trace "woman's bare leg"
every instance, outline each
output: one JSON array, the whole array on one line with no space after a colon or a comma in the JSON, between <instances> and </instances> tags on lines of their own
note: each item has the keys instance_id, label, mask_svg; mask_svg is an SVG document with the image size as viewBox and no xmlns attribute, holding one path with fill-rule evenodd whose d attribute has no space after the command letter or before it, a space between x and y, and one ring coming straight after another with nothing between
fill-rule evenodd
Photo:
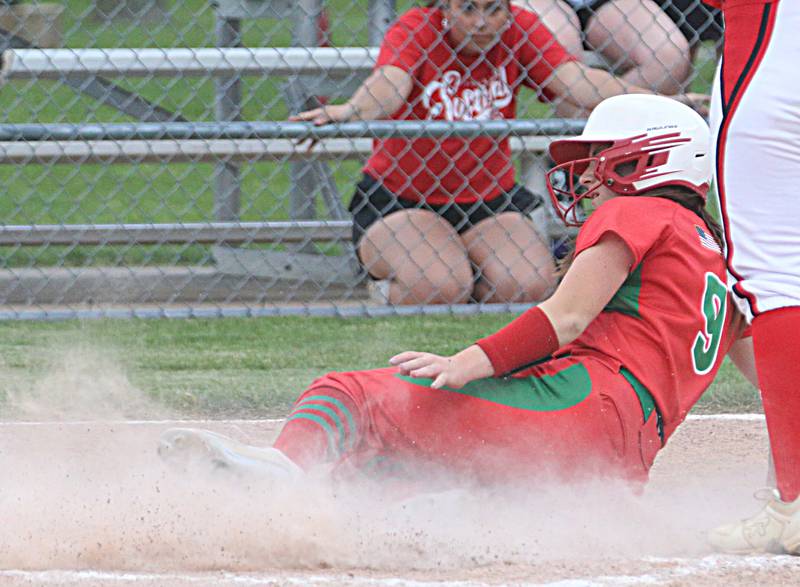
<instances>
[{"instance_id":1,"label":"woman's bare leg","mask_svg":"<svg viewBox=\"0 0 800 587\"><path fill-rule=\"evenodd\" d=\"M532 302L541 300L552 290L556 281L554 261L547 245L543 242L531 221L521 214L514 212L507 212L483 220L463 233L462 237L472 263L479 268L481 277L476 284L474 297L481 302Z\"/></svg>"},{"instance_id":2,"label":"woman's bare leg","mask_svg":"<svg viewBox=\"0 0 800 587\"><path fill-rule=\"evenodd\" d=\"M601 6L588 22L586 33L588 44L603 55L613 66L630 67L622 77L628 82L666 94L673 94L682 92L690 75L692 66L689 43L676 25L659 6L650 0L614 0Z\"/></svg>"},{"instance_id":3,"label":"woman's bare leg","mask_svg":"<svg viewBox=\"0 0 800 587\"><path fill-rule=\"evenodd\" d=\"M472 290L473 276L466 250L457 232L448 222L432 211L414 209L397 211L373 223L367 230L359 245L359 255L365 267L376 279L390 279L389 302L393 304L442 304L463 303L467 301Z\"/></svg>"}]
</instances>

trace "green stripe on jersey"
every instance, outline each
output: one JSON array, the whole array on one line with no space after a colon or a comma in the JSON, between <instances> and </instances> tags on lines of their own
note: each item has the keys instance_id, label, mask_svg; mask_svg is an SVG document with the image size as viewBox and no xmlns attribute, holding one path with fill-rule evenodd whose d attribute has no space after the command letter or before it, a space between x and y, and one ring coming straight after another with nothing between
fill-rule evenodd
<instances>
[{"instance_id":1,"label":"green stripe on jersey","mask_svg":"<svg viewBox=\"0 0 800 587\"><path fill-rule=\"evenodd\" d=\"M592 382L584 364L576 363L553 375L532 376L521 378L491 378L476 380L459 389L444 387L440 389L482 399L494 403L510 407L539 412L547 412L568 409L584 401L591 394ZM395 376L416 385L430 387L431 379L414 378L397 374Z\"/></svg>"},{"instance_id":2,"label":"green stripe on jersey","mask_svg":"<svg viewBox=\"0 0 800 587\"><path fill-rule=\"evenodd\" d=\"M328 453L330 458L335 458L339 453L333 429L323 417L310 413L298 412L287 418L287 422L300 419L312 421L320 426L325 432L328 439L329 447Z\"/></svg>"},{"instance_id":3,"label":"green stripe on jersey","mask_svg":"<svg viewBox=\"0 0 800 587\"><path fill-rule=\"evenodd\" d=\"M626 279L603 310L607 312L620 312L638 318L640 317L639 308L642 280L642 262L637 267Z\"/></svg>"},{"instance_id":4,"label":"green stripe on jersey","mask_svg":"<svg viewBox=\"0 0 800 587\"><path fill-rule=\"evenodd\" d=\"M353 417L349 409L339 400L330 396L318 395L306 397L295 406L295 410L307 403L312 402L321 402L328 403L336 407L346 418L351 435L351 439L355 439L357 437L358 431Z\"/></svg>"},{"instance_id":5,"label":"green stripe on jersey","mask_svg":"<svg viewBox=\"0 0 800 587\"><path fill-rule=\"evenodd\" d=\"M303 404L290 414L290 416L301 413L306 413L316 411L321 412L329 416L333 422L339 434L339 439L338 446L340 452L343 452L345 447L346 434L345 427L338 413L330 407L320 404L303 402ZM347 444L352 445L352 441Z\"/></svg>"}]
</instances>

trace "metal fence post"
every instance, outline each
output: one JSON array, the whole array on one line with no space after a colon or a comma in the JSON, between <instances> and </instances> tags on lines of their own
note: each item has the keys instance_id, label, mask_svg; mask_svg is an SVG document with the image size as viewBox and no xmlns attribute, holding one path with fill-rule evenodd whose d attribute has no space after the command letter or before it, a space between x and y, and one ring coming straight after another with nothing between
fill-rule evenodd
<instances>
[{"instance_id":1,"label":"metal fence post","mask_svg":"<svg viewBox=\"0 0 800 587\"><path fill-rule=\"evenodd\" d=\"M316 215L315 210L316 195L320 189L320 164L307 161L291 163L291 174L292 184L290 196L290 214L293 219L307 220L314 219ZM292 45L298 47L315 47L319 45L319 19L322 12L322 0L297 0L292 39ZM287 87L287 100L290 110L294 113L319 105L317 100L304 85L302 79L291 79ZM297 252L310 253L315 252L315 247L311 242L298 247Z\"/></svg>"},{"instance_id":2,"label":"metal fence post","mask_svg":"<svg viewBox=\"0 0 800 587\"><path fill-rule=\"evenodd\" d=\"M216 165L215 182L214 219L218 221L233 221L238 219L240 206L240 181L239 166L228 162L222 162ZM241 111L241 81L238 75L218 77L215 81L216 92L215 103L215 113L217 121L235 121L240 119ZM216 34L218 47L238 47L242 45L240 20L217 14L216 19Z\"/></svg>"},{"instance_id":3,"label":"metal fence post","mask_svg":"<svg viewBox=\"0 0 800 587\"><path fill-rule=\"evenodd\" d=\"M368 33L368 41L371 46L379 46L382 42L384 36L389 26L396 19L396 4L395 0L369 0L368 11L368 20L369 24Z\"/></svg>"}]
</instances>

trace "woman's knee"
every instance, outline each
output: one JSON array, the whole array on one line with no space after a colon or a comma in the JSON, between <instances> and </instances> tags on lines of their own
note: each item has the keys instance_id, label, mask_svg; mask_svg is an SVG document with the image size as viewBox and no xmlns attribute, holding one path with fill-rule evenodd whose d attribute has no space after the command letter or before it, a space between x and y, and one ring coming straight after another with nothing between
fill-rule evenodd
<instances>
[{"instance_id":1,"label":"woman's knee","mask_svg":"<svg viewBox=\"0 0 800 587\"><path fill-rule=\"evenodd\" d=\"M556 283L555 269L554 265L550 259L543 259L537 264L529 264L525 271L517 271L513 273L507 266L497 267L488 266L481 273L481 278L476 287L476 297L484 302L503 303L525 303L542 301L551 293Z\"/></svg>"},{"instance_id":2,"label":"woman's knee","mask_svg":"<svg viewBox=\"0 0 800 587\"><path fill-rule=\"evenodd\" d=\"M481 222L463 236L472 263L479 268L480 278L476 286L476 297L482 301L503 302L524 302L539 301L548 295L556 282L555 264L548 246L543 242L530 221L520 214L506 213Z\"/></svg>"},{"instance_id":3,"label":"woman's knee","mask_svg":"<svg viewBox=\"0 0 800 587\"><path fill-rule=\"evenodd\" d=\"M688 42L675 23L652 0L615 0L602 6L590 21L586 32L589 43L594 46L612 62L634 68L625 75L629 81L663 92L674 92L679 90L692 71Z\"/></svg>"},{"instance_id":4,"label":"woman's knee","mask_svg":"<svg viewBox=\"0 0 800 587\"><path fill-rule=\"evenodd\" d=\"M358 246L359 257L369 272L377 278L391 278L395 272L396 267L404 265L414 256L429 256L436 247L444 247L448 249L448 243L458 236L449 224L432 211L411 209L397 211L377 220L367 228Z\"/></svg>"},{"instance_id":5,"label":"woman's knee","mask_svg":"<svg viewBox=\"0 0 800 587\"><path fill-rule=\"evenodd\" d=\"M467 254L459 235L449 223L433 212L425 210L405 210L391 214L370 226L359 247L359 253L363 263L370 273L377 278L390 280L388 296L391 303L407 304L442 303L460 303L468 300L472 287L472 272Z\"/></svg>"}]
</instances>

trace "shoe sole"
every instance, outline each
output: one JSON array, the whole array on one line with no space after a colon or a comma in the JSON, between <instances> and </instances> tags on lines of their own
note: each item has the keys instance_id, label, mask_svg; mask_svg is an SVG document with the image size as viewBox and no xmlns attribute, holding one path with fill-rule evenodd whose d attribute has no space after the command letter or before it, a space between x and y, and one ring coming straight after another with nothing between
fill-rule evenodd
<instances>
[{"instance_id":1,"label":"shoe sole","mask_svg":"<svg viewBox=\"0 0 800 587\"><path fill-rule=\"evenodd\" d=\"M276 449L256 447L244 444L222 435L210 431L186 428L176 428L165 431L159 440L158 453L163 460L174 466L184 469L197 467L209 469L213 472L223 470L249 476L288 479L296 475L300 470Z\"/></svg>"},{"instance_id":2,"label":"shoe sole","mask_svg":"<svg viewBox=\"0 0 800 587\"><path fill-rule=\"evenodd\" d=\"M800 556L800 536L791 541L783 544L784 549L787 554L796 556Z\"/></svg>"}]
</instances>

